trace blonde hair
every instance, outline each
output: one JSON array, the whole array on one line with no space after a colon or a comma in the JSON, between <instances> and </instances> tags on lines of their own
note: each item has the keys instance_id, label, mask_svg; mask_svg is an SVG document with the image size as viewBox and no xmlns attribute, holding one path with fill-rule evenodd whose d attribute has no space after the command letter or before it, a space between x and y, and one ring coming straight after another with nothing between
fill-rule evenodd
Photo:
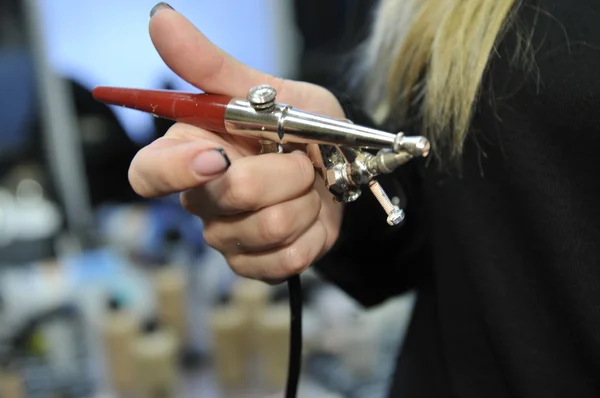
<instances>
[{"instance_id":1,"label":"blonde hair","mask_svg":"<svg viewBox=\"0 0 600 398\"><path fill-rule=\"evenodd\" d=\"M519 0L381 0L373 30L366 44L361 67L364 73L366 107L380 123L405 123L411 114L419 121L419 134L425 135L432 141L435 153L446 160L459 158L462 154L464 142L471 123L474 106L489 59L518 5Z\"/></svg>"}]
</instances>

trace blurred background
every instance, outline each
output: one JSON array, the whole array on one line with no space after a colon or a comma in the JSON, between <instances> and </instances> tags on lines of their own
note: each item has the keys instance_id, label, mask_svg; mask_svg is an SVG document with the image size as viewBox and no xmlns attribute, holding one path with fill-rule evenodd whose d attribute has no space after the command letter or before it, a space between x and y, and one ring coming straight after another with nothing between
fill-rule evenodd
<instances>
[{"instance_id":1,"label":"blurred background","mask_svg":"<svg viewBox=\"0 0 600 398\"><path fill-rule=\"evenodd\" d=\"M165 133L171 123L134 111L105 106L92 100L91 90L95 85L194 90L163 65L147 34L148 15L155 2L142 0L0 0L0 397L282 397L287 368L289 318L286 285L272 287L233 276L221 256L203 243L201 221L183 212L176 197L147 201L136 196L129 186L126 175L132 157L143 146ZM174 0L170 4L199 27L211 40L242 61L267 73L332 86L342 85L353 50L365 35L375 0L258 0L234 1ZM311 271L304 274L304 361L300 397L383 397L413 301L410 293L367 311Z\"/></svg>"}]
</instances>

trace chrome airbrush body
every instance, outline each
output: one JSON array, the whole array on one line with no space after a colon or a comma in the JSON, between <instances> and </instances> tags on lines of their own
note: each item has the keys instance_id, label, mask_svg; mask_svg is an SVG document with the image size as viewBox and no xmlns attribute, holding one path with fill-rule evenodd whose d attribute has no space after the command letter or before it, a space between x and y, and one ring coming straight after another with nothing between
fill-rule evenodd
<instances>
[{"instance_id":1,"label":"chrome airbrush body","mask_svg":"<svg viewBox=\"0 0 600 398\"><path fill-rule=\"evenodd\" d=\"M276 90L270 86L263 85L251 88L246 99L209 94L196 94L171 91L102 87L95 88L93 94L97 100L110 104L118 105L150 113L155 116L189 124L215 132L236 135L259 140L262 146L262 153L283 152L284 144L307 144L307 152L334 199L339 202L351 202L360 197L362 186L368 186L380 203L388 216L387 222L391 225L399 224L404 218L403 210L392 202L375 179L378 175L391 173L399 167L416 157L426 157L430 150L430 143L426 138L419 136L407 136L402 133L395 134L354 124L348 120L340 120L295 109L290 105L276 103ZM373 155L365 150L378 151Z\"/></svg>"}]
</instances>

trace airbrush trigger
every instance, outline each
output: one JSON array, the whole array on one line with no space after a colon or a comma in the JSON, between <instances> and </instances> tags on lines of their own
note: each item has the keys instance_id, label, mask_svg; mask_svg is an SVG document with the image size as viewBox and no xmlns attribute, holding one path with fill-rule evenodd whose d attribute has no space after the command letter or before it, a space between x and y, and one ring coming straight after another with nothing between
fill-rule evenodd
<instances>
[{"instance_id":1,"label":"airbrush trigger","mask_svg":"<svg viewBox=\"0 0 600 398\"><path fill-rule=\"evenodd\" d=\"M273 87L266 85L259 85L251 88L248 93L247 99L251 107L258 113L269 113L275 111L277 91ZM270 153L283 153L283 146L277 142L265 139L258 139L261 146L261 154Z\"/></svg>"}]
</instances>

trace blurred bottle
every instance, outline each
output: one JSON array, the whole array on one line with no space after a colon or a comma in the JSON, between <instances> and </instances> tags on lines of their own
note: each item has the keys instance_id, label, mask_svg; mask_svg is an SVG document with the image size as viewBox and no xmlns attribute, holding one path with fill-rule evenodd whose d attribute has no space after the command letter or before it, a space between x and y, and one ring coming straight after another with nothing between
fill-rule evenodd
<instances>
[{"instance_id":1,"label":"blurred bottle","mask_svg":"<svg viewBox=\"0 0 600 398\"><path fill-rule=\"evenodd\" d=\"M219 383L222 388L227 390L241 387L247 381L248 375L247 368L248 362L245 354L247 331L246 327L248 314L244 310L239 307L228 305L215 307L211 315L210 324L212 329L213 351L213 361Z\"/></svg>"},{"instance_id":2,"label":"blurred bottle","mask_svg":"<svg viewBox=\"0 0 600 398\"><path fill-rule=\"evenodd\" d=\"M157 313L158 317L164 325L172 329L175 334L177 341L178 348L187 342L188 336L188 330L186 320L186 273L183 267L175 265L162 264L157 266L154 272L154 285L156 290L157 300Z\"/></svg>"},{"instance_id":3,"label":"blurred bottle","mask_svg":"<svg viewBox=\"0 0 600 398\"><path fill-rule=\"evenodd\" d=\"M155 318L143 322L141 333L137 337L132 347L134 359L136 391L135 396L139 398L173 398L177 396L178 377L177 364L177 346L176 339L172 331L162 325Z\"/></svg>"},{"instance_id":4,"label":"blurred bottle","mask_svg":"<svg viewBox=\"0 0 600 398\"><path fill-rule=\"evenodd\" d=\"M257 322L257 334L258 338L263 377L268 387L277 390L283 389L287 379L289 351L290 337L290 311L288 306L282 305L272 305L267 307L258 315Z\"/></svg>"},{"instance_id":5,"label":"blurred bottle","mask_svg":"<svg viewBox=\"0 0 600 398\"><path fill-rule=\"evenodd\" d=\"M136 317L127 310L119 299L115 297L111 297L108 301L107 308L103 324L103 337L107 362L108 371L113 389L121 397L129 396L132 392L134 385L135 376L134 372L133 347L138 330L138 323Z\"/></svg>"},{"instance_id":6,"label":"blurred bottle","mask_svg":"<svg viewBox=\"0 0 600 398\"><path fill-rule=\"evenodd\" d=\"M244 337L245 343L244 351L246 355L252 356L258 352L257 348L259 343L258 319L266 308L269 302L271 291L268 285L259 281L244 278L240 278L232 285L231 298L231 305L238 307L246 315L245 322L245 333Z\"/></svg>"},{"instance_id":7,"label":"blurred bottle","mask_svg":"<svg viewBox=\"0 0 600 398\"><path fill-rule=\"evenodd\" d=\"M45 357L54 377L61 380L72 380L80 376L85 369L80 368L83 363L80 353L83 347L83 326L78 311L74 306L66 305L57 309L43 321L40 329Z\"/></svg>"}]
</instances>

